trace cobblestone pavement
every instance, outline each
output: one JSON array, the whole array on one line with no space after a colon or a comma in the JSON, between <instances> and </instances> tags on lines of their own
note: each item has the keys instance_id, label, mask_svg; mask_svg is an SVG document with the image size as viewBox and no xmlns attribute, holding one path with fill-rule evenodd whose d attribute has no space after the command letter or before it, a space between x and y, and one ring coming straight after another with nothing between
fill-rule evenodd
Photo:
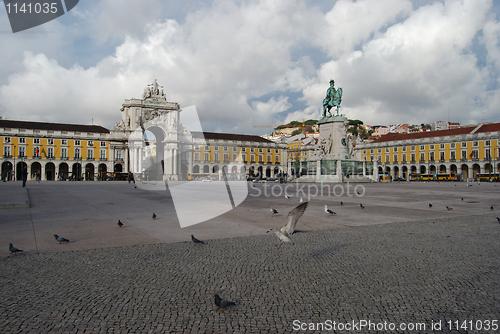
<instances>
[{"instance_id":1,"label":"cobblestone pavement","mask_svg":"<svg viewBox=\"0 0 500 334\"><path fill-rule=\"evenodd\" d=\"M294 244L285 244L278 250L275 246L278 239L272 234L211 240L205 246L187 242L154 244L103 249L36 254L21 254L0 258L0 284L2 293L0 312L1 333L288 333L314 325L318 332L327 332L328 325L355 326L350 330L339 333L374 333L378 332L409 333L499 333L490 328L500 320L500 224L496 223L495 213L464 217L452 217L390 224L359 226L340 226L331 229L306 231L293 235ZM214 292L237 303L236 307L221 312L216 309L213 300ZM465 322L466 329L455 330L456 321ZM401 324L417 330L399 330ZM358 326L370 321L372 328ZM481 332L470 328L483 325ZM396 326L394 331L384 330L392 325ZM441 323L441 330L430 328ZM323 330L316 323L324 323ZM484 330L489 323L490 330Z\"/></svg>"}]
</instances>

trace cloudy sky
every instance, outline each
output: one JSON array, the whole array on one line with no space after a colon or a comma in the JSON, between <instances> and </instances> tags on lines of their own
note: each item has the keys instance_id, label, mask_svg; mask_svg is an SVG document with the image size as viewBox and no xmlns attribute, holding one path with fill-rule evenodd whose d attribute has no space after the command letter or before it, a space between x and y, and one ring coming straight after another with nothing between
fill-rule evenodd
<instances>
[{"instance_id":1,"label":"cloudy sky","mask_svg":"<svg viewBox=\"0 0 500 334\"><path fill-rule=\"evenodd\" d=\"M492 0L357 0L247 0L182 1L152 0L81 0L75 8L56 20L22 32L12 33L5 8L0 8L0 48L3 52L0 67L0 114L8 119L89 124L94 123L110 128L121 119L120 108L125 98L141 98L144 87L155 79L164 87L168 101L181 103L181 107L195 106L205 131L263 134L272 129L253 126L279 124L284 122L320 117L322 103L330 78L343 90L342 113L349 118L362 120L367 124L428 123L438 120L449 120L467 124L485 121L500 122L500 3Z\"/></svg>"}]
</instances>

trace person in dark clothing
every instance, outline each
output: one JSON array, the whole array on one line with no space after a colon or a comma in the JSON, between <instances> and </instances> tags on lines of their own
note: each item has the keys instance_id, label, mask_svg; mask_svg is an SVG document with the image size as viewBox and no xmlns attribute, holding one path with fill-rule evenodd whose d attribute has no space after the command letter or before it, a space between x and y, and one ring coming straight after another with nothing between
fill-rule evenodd
<instances>
[{"instance_id":1,"label":"person in dark clothing","mask_svg":"<svg viewBox=\"0 0 500 334\"><path fill-rule=\"evenodd\" d=\"M27 165L26 167L25 165L22 171L22 179L23 181L22 186L25 187L26 185L28 173L27 169Z\"/></svg>"},{"instance_id":2,"label":"person in dark clothing","mask_svg":"<svg viewBox=\"0 0 500 334\"><path fill-rule=\"evenodd\" d=\"M129 170L128 181L129 184L131 181L135 184L135 181L133 173L132 174Z\"/></svg>"}]
</instances>

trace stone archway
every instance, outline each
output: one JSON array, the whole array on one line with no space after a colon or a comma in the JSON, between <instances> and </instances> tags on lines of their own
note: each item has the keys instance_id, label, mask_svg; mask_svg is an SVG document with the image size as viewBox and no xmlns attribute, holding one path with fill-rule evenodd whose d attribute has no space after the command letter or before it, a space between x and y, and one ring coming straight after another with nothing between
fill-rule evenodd
<instances>
[{"instance_id":1,"label":"stone archway","mask_svg":"<svg viewBox=\"0 0 500 334\"><path fill-rule=\"evenodd\" d=\"M22 172L25 166L27 167L27 164L23 161L16 163L16 180L22 181Z\"/></svg>"},{"instance_id":2,"label":"stone archway","mask_svg":"<svg viewBox=\"0 0 500 334\"><path fill-rule=\"evenodd\" d=\"M105 179L105 175L107 172L107 168L106 164L101 163L98 167L98 180L103 180Z\"/></svg>"},{"instance_id":3,"label":"stone archway","mask_svg":"<svg viewBox=\"0 0 500 334\"><path fill-rule=\"evenodd\" d=\"M51 181L55 180L55 167L54 163L50 162L45 165L45 179L49 181Z\"/></svg>"},{"instance_id":4,"label":"stone archway","mask_svg":"<svg viewBox=\"0 0 500 334\"><path fill-rule=\"evenodd\" d=\"M203 169L203 173L205 174L209 174L210 173L210 169L209 165L204 165Z\"/></svg>"},{"instance_id":5,"label":"stone archway","mask_svg":"<svg viewBox=\"0 0 500 334\"><path fill-rule=\"evenodd\" d=\"M122 164L115 164L114 168L114 172L116 173L120 173L123 172L123 168Z\"/></svg>"},{"instance_id":6,"label":"stone archway","mask_svg":"<svg viewBox=\"0 0 500 334\"><path fill-rule=\"evenodd\" d=\"M77 181L82 180L82 165L79 163L74 163L72 166L72 172L71 179Z\"/></svg>"},{"instance_id":7,"label":"stone archway","mask_svg":"<svg viewBox=\"0 0 500 334\"><path fill-rule=\"evenodd\" d=\"M479 164L473 164L472 168L473 174L472 176L475 180L478 176L479 173L480 175L480 168Z\"/></svg>"},{"instance_id":8,"label":"stone archway","mask_svg":"<svg viewBox=\"0 0 500 334\"><path fill-rule=\"evenodd\" d=\"M469 177L469 168L466 164L462 164L461 167L461 171L463 176L463 180L466 181Z\"/></svg>"},{"instance_id":9,"label":"stone archway","mask_svg":"<svg viewBox=\"0 0 500 334\"><path fill-rule=\"evenodd\" d=\"M2 180L5 180L9 181L13 179L13 166L11 162L10 161L6 161L2 163L2 165L1 176Z\"/></svg>"},{"instance_id":10,"label":"stone archway","mask_svg":"<svg viewBox=\"0 0 500 334\"><path fill-rule=\"evenodd\" d=\"M31 166L31 174L30 174L32 178L36 178L37 174L41 176L41 164L38 162L34 162Z\"/></svg>"},{"instance_id":11,"label":"stone archway","mask_svg":"<svg viewBox=\"0 0 500 334\"><path fill-rule=\"evenodd\" d=\"M87 163L85 167L85 180L89 181L93 181L94 179L95 168L93 164L91 163Z\"/></svg>"},{"instance_id":12,"label":"stone archway","mask_svg":"<svg viewBox=\"0 0 500 334\"><path fill-rule=\"evenodd\" d=\"M65 180L68 178L69 172L69 168L67 163L64 162L59 165L58 178L58 180Z\"/></svg>"},{"instance_id":13,"label":"stone archway","mask_svg":"<svg viewBox=\"0 0 500 334\"><path fill-rule=\"evenodd\" d=\"M398 166L394 166L393 171L393 178L398 178L399 176L399 168Z\"/></svg>"},{"instance_id":14,"label":"stone archway","mask_svg":"<svg viewBox=\"0 0 500 334\"><path fill-rule=\"evenodd\" d=\"M193 168L193 173L198 173L200 172L200 168L199 165L194 165Z\"/></svg>"},{"instance_id":15,"label":"stone archway","mask_svg":"<svg viewBox=\"0 0 500 334\"><path fill-rule=\"evenodd\" d=\"M441 174L445 174L447 169L446 170L446 166L444 165L440 165L439 168L439 173Z\"/></svg>"},{"instance_id":16,"label":"stone archway","mask_svg":"<svg viewBox=\"0 0 500 334\"><path fill-rule=\"evenodd\" d=\"M403 166L402 169L402 176L404 179L408 179L408 168L407 166Z\"/></svg>"},{"instance_id":17,"label":"stone archway","mask_svg":"<svg viewBox=\"0 0 500 334\"><path fill-rule=\"evenodd\" d=\"M427 173L427 169L425 165L421 165L420 168L420 174L425 174Z\"/></svg>"}]
</instances>

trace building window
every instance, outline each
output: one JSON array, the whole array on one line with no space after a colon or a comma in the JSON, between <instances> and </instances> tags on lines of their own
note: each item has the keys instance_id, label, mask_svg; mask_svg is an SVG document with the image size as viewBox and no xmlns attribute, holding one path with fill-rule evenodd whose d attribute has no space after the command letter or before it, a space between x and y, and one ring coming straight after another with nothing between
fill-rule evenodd
<instances>
[{"instance_id":1,"label":"building window","mask_svg":"<svg viewBox=\"0 0 500 334\"><path fill-rule=\"evenodd\" d=\"M485 159L489 159L491 158L490 153L490 149L486 149L485 152Z\"/></svg>"},{"instance_id":2,"label":"building window","mask_svg":"<svg viewBox=\"0 0 500 334\"><path fill-rule=\"evenodd\" d=\"M237 154L235 153L233 153L233 162L236 162L237 160Z\"/></svg>"},{"instance_id":3,"label":"building window","mask_svg":"<svg viewBox=\"0 0 500 334\"><path fill-rule=\"evenodd\" d=\"M398 163L398 158L397 154L394 154L394 155L393 159L394 157L393 161L394 163Z\"/></svg>"},{"instance_id":4,"label":"building window","mask_svg":"<svg viewBox=\"0 0 500 334\"><path fill-rule=\"evenodd\" d=\"M371 148L370 153L373 154L374 152L373 148L372 150Z\"/></svg>"},{"instance_id":5,"label":"building window","mask_svg":"<svg viewBox=\"0 0 500 334\"><path fill-rule=\"evenodd\" d=\"M440 148L443 149L445 148L445 145L444 144L440 144Z\"/></svg>"},{"instance_id":6,"label":"building window","mask_svg":"<svg viewBox=\"0 0 500 334\"><path fill-rule=\"evenodd\" d=\"M62 145L67 145L67 140L66 139L62 139L61 142Z\"/></svg>"},{"instance_id":7,"label":"building window","mask_svg":"<svg viewBox=\"0 0 500 334\"><path fill-rule=\"evenodd\" d=\"M224 147L223 149L224 151L228 151L228 147Z\"/></svg>"},{"instance_id":8,"label":"building window","mask_svg":"<svg viewBox=\"0 0 500 334\"><path fill-rule=\"evenodd\" d=\"M101 149L100 152L100 160L106 160L106 151L105 149Z\"/></svg>"},{"instance_id":9,"label":"building window","mask_svg":"<svg viewBox=\"0 0 500 334\"><path fill-rule=\"evenodd\" d=\"M490 140L487 140L485 143L486 146L490 146Z\"/></svg>"},{"instance_id":10,"label":"building window","mask_svg":"<svg viewBox=\"0 0 500 334\"><path fill-rule=\"evenodd\" d=\"M390 162L389 155L386 155L385 163L389 163Z\"/></svg>"},{"instance_id":11,"label":"building window","mask_svg":"<svg viewBox=\"0 0 500 334\"><path fill-rule=\"evenodd\" d=\"M94 144L94 142L92 141L88 141L88 146L93 146Z\"/></svg>"},{"instance_id":12,"label":"building window","mask_svg":"<svg viewBox=\"0 0 500 334\"><path fill-rule=\"evenodd\" d=\"M271 162L272 160L272 159L271 155L268 155L267 158L267 162Z\"/></svg>"},{"instance_id":13,"label":"building window","mask_svg":"<svg viewBox=\"0 0 500 334\"><path fill-rule=\"evenodd\" d=\"M26 147L22 146L20 146L19 149L19 157L21 158L26 157Z\"/></svg>"},{"instance_id":14,"label":"building window","mask_svg":"<svg viewBox=\"0 0 500 334\"><path fill-rule=\"evenodd\" d=\"M219 154L218 153L214 153L214 162L219 162Z\"/></svg>"},{"instance_id":15,"label":"building window","mask_svg":"<svg viewBox=\"0 0 500 334\"><path fill-rule=\"evenodd\" d=\"M455 148L455 143L451 143L451 148Z\"/></svg>"},{"instance_id":16,"label":"building window","mask_svg":"<svg viewBox=\"0 0 500 334\"><path fill-rule=\"evenodd\" d=\"M403 154L402 159L403 159L402 162L405 163L406 161L406 154Z\"/></svg>"},{"instance_id":17,"label":"building window","mask_svg":"<svg viewBox=\"0 0 500 334\"><path fill-rule=\"evenodd\" d=\"M467 154L466 150L463 150L462 153L462 160L465 160L463 161L467 160Z\"/></svg>"},{"instance_id":18,"label":"building window","mask_svg":"<svg viewBox=\"0 0 500 334\"><path fill-rule=\"evenodd\" d=\"M402 147L402 151L405 152L406 152L406 147Z\"/></svg>"},{"instance_id":19,"label":"building window","mask_svg":"<svg viewBox=\"0 0 500 334\"><path fill-rule=\"evenodd\" d=\"M421 153L420 156L420 162L425 162L425 153Z\"/></svg>"},{"instance_id":20,"label":"building window","mask_svg":"<svg viewBox=\"0 0 500 334\"><path fill-rule=\"evenodd\" d=\"M81 153L80 148L75 148L74 153L74 157L75 159L79 159L81 158L80 153Z\"/></svg>"},{"instance_id":21,"label":"building window","mask_svg":"<svg viewBox=\"0 0 500 334\"><path fill-rule=\"evenodd\" d=\"M123 151L119 150L115 152L116 154L116 160L121 161L122 159L122 152Z\"/></svg>"},{"instance_id":22,"label":"building window","mask_svg":"<svg viewBox=\"0 0 500 334\"><path fill-rule=\"evenodd\" d=\"M467 143L466 142L462 142L461 147L463 148L467 147Z\"/></svg>"},{"instance_id":23,"label":"building window","mask_svg":"<svg viewBox=\"0 0 500 334\"><path fill-rule=\"evenodd\" d=\"M263 155L259 155L259 162L261 162L262 164L263 160Z\"/></svg>"},{"instance_id":24,"label":"building window","mask_svg":"<svg viewBox=\"0 0 500 334\"><path fill-rule=\"evenodd\" d=\"M87 152L87 159L89 160L93 160L94 158L94 153L93 149L88 149Z\"/></svg>"},{"instance_id":25,"label":"building window","mask_svg":"<svg viewBox=\"0 0 500 334\"><path fill-rule=\"evenodd\" d=\"M54 158L54 148L52 147L48 147L47 150L47 158L52 159Z\"/></svg>"},{"instance_id":26,"label":"building window","mask_svg":"<svg viewBox=\"0 0 500 334\"><path fill-rule=\"evenodd\" d=\"M61 148L61 159L67 159L68 155L67 157L67 148Z\"/></svg>"},{"instance_id":27,"label":"building window","mask_svg":"<svg viewBox=\"0 0 500 334\"><path fill-rule=\"evenodd\" d=\"M80 140L75 140L74 143L76 146L80 146L81 145Z\"/></svg>"},{"instance_id":28,"label":"building window","mask_svg":"<svg viewBox=\"0 0 500 334\"><path fill-rule=\"evenodd\" d=\"M455 151L451 151L450 153L451 157L450 156L451 160L451 161L455 161L456 157L456 155Z\"/></svg>"},{"instance_id":29,"label":"building window","mask_svg":"<svg viewBox=\"0 0 500 334\"><path fill-rule=\"evenodd\" d=\"M204 156L204 160L205 162L209 162L210 160L210 154L209 153L205 153Z\"/></svg>"},{"instance_id":30,"label":"building window","mask_svg":"<svg viewBox=\"0 0 500 334\"><path fill-rule=\"evenodd\" d=\"M199 148L199 145L195 145L194 148L196 150L200 149Z\"/></svg>"},{"instance_id":31,"label":"building window","mask_svg":"<svg viewBox=\"0 0 500 334\"><path fill-rule=\"evenodd\" d=\"M217 147L216 145L214 148L215 151L218 151L219 149L218 145Z\"/></svg>"},{"instance_id":32,"label":"building window","mask_svg":"<svg viewBox=\"0 0 500 334\"><path fill-rule=\"evenodd\" d=\"M19 138L19 143L21 144L25 144L26 142L26 138Z\"/></svg>"},{"instance_id":33,"label":"building window","mask_svg":"<svg viewBox=\"0 0 500 334\"><path fill-rule=\"evenodd\" d=\"M479 150L476 149L472 150L472 158L473 160L477 160L479 158L478 151Z\"/></svg>"},{"instance_id":34,"label":"building window","mask_svg":"<svg viewBox=\"0 0 500 334\"><path fill-rule=\"evenodd\" d=\"M253 153L251 156L251 162L255 162L255 156Z\"/></svg>"},{"instance_id":35,"label":"building window","mask_svg":"<svg viewBox=\"0 0 500 334\"><path fill-rule=\"evenodd\" d=\"M445 161L445 152L440 152L440 161L443 162Z\"/></svg>"},{"instance_id":36,"label":"building window","mask_svg":"<svg viewBox=\"0 0 500 334\"><path fill-rule=\"evenodd\" d=\"M415 151L415 146L412 146L411 149L411 151Z\"/></svg>"},{"instance_id":37,"label":"building window","mask_svg":"<svg viewBox=\"0 0 500 334\"><path fill-rule=\"evenodd\" d=\"M33 157L36 158L40 158L40 148L38 147L34 147L33 150Z\"/></svg>"},{"instance_id":38,"label":"building window","mask_svg":"<svg viewBox=\"0 0 500 334\"><path fill-rule=\"evenodd\" d=\"M53 145L54 143L54 139L49 139L51 138L47 139L48 146L49 145Z\"/></svg>"},{"instance_id":39,"label":"building window","mask_svg":"<svg viewBox=\"0 0 500 334\"><path fill-rule=\"evenodd\" d=\"M106 142L105 141L101 141L100 144L101 147L106 147Z\"/></svg>"},{"instance_id":40,"label":"building window","mask_svg":"<svg viewBox=\"0 0 500 334\"><path fill-rule=\"evenodd\" d=\"M430 161L433 162L435 158L434 156L434 152L430 152Z\"/></svg>"},{"instance_id":41,"label":"building window","mask_svg":"<svg viewBox=\"0 0 500 334\"><path fill-rule=\"evenodd\" d=\"M474 147L477 147L478 145L478 141L474 141L473 144Z\"/></svg>"},{"instance_id":42,"label":"building window","mask_svg":"<svg viewBox=\"0 0 500 334\"><path fill-rule=\"evenodd\" d=\"M10 143L11 141L11 137L5 137L4 142L6 143Z\"/></svg>"},{"instance_id":43,"label":"building window","mask_svg":"<svg viewBox=\"0 0 500 334\"><path fill-rule=\"evenodd\" d=\"M411 162L413 162L414 164L415 160L415 155L413 152L411 155Z\"/></svg>"},{"instance_id":44,"label":"building window","mask_svg":"<svg viewBox=\"0 0 500 334\"><path fill-rule=\"evenodd\" d=\"M11 156L11 147L9 146L4 146L4 158L10 158Z\"/></svg>"},{"instance_id":45,"label":"building window","mask_svg":"<svg viewBox=\"0 0 500 334\"><path fill-rule=\"evenodd\" d=\"M199 152L195 152L195 161L199 161L200 155L200 153Z\"/></svg>"},{"instance_id":46,"label":"building window","mask_svg":"<svg viewBox=\"0 0 500 334\"><path fill-rule=\"evenodd\" d=\"M420 145L420 150L425 150L425 148L423 144L421 147Z\"/></svg>"},{"instance_id":47,"label":"building window","mask_svg":"<svg viewBox=\"0 0 500 334\"><path fill-rule=\"evenodd\" d=\"M209 150L209 146L205 146L205 150Z\"/></svg>"},{"instance_id":48,"label":"building window","mask_svg":"<svg viewBox=\"0 0 500 334\"><path fill-rule=\"evenodd\" d=\"M224 162L228 162L229 160L229 154L228 153L224 153L223 158L224 156Z\"/></svg>"},{"instance_id":49,"label":"building window","mask_svg":"<svg viewBox=\"0 0 500 334\"><path fill-rule=\"evenodd\" d=\"M40 139L38 138L34 138L33 141L34 144L40 144Z\"/></svg>"}]
</instances>

